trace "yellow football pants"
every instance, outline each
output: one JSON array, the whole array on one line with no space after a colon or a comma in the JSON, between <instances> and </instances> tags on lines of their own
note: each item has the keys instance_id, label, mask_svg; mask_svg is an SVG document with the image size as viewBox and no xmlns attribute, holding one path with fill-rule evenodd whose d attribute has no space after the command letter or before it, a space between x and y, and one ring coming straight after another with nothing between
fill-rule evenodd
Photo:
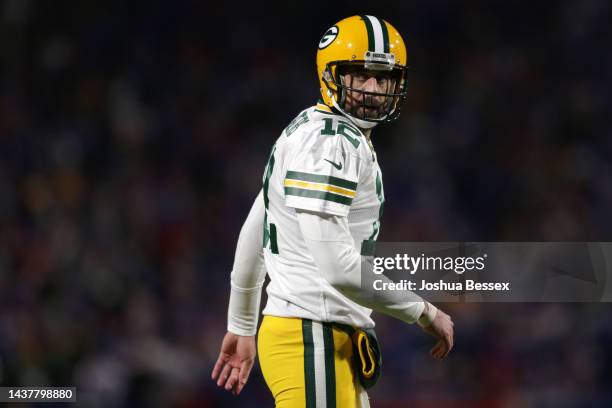
<instances>
[{"instance_id":1,"label":"yellow football pants","mask_svg":"<svg viewBox=\"0 0 612 408\"><path fill-rule=\"evenodd\" d=\"M266 382L273 395L276 408L338 408L369 407L368 397L353 372L352 363L353 344L348 334L330 323L320 322L297 318L288 318L265 315L257 337L259 362Z\"/></svg>"}]
</instances>

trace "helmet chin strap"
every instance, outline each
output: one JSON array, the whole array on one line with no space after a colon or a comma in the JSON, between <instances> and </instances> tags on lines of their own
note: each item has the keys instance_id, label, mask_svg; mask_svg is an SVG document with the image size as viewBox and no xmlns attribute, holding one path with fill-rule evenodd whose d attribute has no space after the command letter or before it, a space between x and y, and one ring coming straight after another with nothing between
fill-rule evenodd
<instances>
[{"instance_id":1,"label":"helmet chin strap","mask_svg":"<svg viewBox=\"0 0 612 408\"><path fill-rule=\"evenodd\" d=\"M354 124L358 127L362 129L372 129L379 124L376 122L371 122L356 118L352 116L346 112L337 104L335 96L331 95L331 100L334 107L339 111L348 119Z\"/></svg>"}]
</instances>

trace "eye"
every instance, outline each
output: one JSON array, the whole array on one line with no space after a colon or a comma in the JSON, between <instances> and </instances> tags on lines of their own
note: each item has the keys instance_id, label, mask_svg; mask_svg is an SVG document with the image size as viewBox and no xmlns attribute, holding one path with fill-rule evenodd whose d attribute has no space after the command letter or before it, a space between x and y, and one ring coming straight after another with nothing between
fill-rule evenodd
<instances>
[{"instance_id":1,"label":"eye","mask_svg":"<svg viewBox=\"0 0 612 408\"><path fill-rule=\"evenodd\" d=\"M357 72L353 74L354 78L359 81L366 81L368 78L369 77L365 74L360 72Z\"/></svg>"}]
</instances>

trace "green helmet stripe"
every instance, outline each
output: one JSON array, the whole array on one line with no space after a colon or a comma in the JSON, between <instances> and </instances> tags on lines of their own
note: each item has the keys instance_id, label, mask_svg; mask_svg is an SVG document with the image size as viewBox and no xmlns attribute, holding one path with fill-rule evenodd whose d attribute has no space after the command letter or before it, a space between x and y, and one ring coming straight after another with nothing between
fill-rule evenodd
<instances>
[{"instance_id":1,"label":"green helmet stripe","mask_svg":"<svg viewBox=\"0 0 612 408\"><path fill-rule=\"evenodd\" d=\"M385 21L374 16L368 15L360 16L364 21L368 34L368 50L377 53L389 53L390 46L389 45L389 35L387 26Z\"/></svg>"},{"instance_id":2,"label":"green helmet stripe","mask_svg":"<svg viewBox=\"0 0 612 408\"><path fill-rule=\"evenodd\" d=\"M382 28L383 40L384 51L385 53L389 53L390 52L389 47L389 35L387 26L384 20L380 19L379 20Z\"/></svg>"},{"instance_id":3,"label":"green helmet stripe","mask_svg":"<svg viewBox=\"0 0 612 408\"><path fill-rule=\"evenodd\" d=\"M362 14L361 19L364 21L368 35L368 50L372 52L375 52L375 44L373 28L371 23L368 17Z\"/></svg>"}]
</instances>

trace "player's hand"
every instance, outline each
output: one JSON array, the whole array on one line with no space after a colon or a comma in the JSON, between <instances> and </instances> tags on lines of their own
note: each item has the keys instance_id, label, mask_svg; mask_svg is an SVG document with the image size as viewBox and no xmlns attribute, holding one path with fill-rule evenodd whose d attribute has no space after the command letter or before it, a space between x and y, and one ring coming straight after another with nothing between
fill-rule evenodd
<instances>
[{"instance_id":1,"label":"player's hand","mask_svg":"<svg viewBox=\"0 0 612 408\"><path fill-rule=\"evenodd\" d=\"M228 391L232 391L233 395L238 395L244 387L247 381L255 360L256 353L255 336L240 336L230 332L227 332L223 340L220 353L212 373L212 379L217 381L218 387L223 387Z\"/></svg>"},{"instance_id":2,"label":"player's hand","mask_svg":"<svg viewBox=\"0 0 612 408\"><path fill-rule=\"evenodd\" d=\"M431 324L423 328L424 331L429 334L438 339L437 344L430 350L430 354L435 358L440 360L445 358L452 349L454 340L454 323L449 315L438 309L435 318Z\"/></svg>"}]
</instances>

